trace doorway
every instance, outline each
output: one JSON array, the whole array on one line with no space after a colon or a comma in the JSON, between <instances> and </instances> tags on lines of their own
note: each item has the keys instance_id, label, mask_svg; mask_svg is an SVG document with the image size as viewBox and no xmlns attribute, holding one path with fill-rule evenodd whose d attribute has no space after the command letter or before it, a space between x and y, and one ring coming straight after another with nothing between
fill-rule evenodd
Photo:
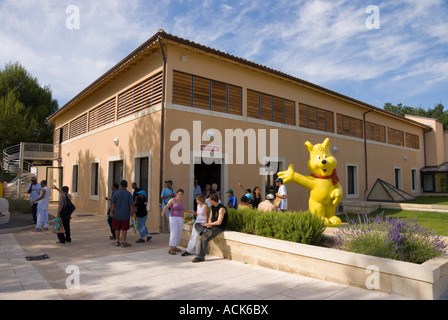
<instances>
[{"instance_id":1,"label":"doorway","mask_svg":"<svg viewBox=\"0 0 448 320\"><path fill-rule=\"evenodd\" d=\"M213 164L206 164L202 159L200 164L194 164L194 178L198 180L198 184L201 188L204 193L207 184L211 185L215 182L218 186L218 191L221 191L221 197L224 191L222 190L221 177L221 164L211 163Z\"/></svg>"}]
</instances>

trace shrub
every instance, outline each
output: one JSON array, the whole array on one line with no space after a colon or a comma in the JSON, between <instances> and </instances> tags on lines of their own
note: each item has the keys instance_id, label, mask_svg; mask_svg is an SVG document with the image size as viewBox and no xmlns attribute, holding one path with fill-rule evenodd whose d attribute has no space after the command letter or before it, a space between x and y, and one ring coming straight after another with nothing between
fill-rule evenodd
<instances>
[{"instance_id":1,"label":"shrub","mask_svg":"<svg viewBox=\"0 0 448 320\"><path fill-rule=\"evenodd\" d=\"M228 209L229 218L227 228L231 230L246 233L267 237L284 240L308 244L318 244L321 240L325 228L323 220L307 211L303 212L265 212L252 209L246 209L240 210Z\"/></svg>"},{"instance_id":2,"label":"shrub","mask_svg":"<svg viewBox=\"0 0 448 320\"><path fill-rule=\"evenodd\" d=\"M20 199L7 198L7 199L9 203L9 211L12 212L16 211L20 211L23 213L31 213L31 208L30 203L28 200Z\"/></svg>"},{"instance_id":3,"label":"shrub","mask_svg":"<svg viewBox=\"0 0 448 320\"><path fill-rule=\"evenodd\" d=\"M369 217L366 215L358 215L358 219L347 219L348 224L342 226L337 230L335 243L337 248L342 250L374 256L415 263L422 263L428 260L445 253L447 245L440 236L436 235L432 231L418 225L416 219L412 220L407 219L393 218L389 215L384 218L384 212L374 217Z\"/></svg>"}]
</instances>

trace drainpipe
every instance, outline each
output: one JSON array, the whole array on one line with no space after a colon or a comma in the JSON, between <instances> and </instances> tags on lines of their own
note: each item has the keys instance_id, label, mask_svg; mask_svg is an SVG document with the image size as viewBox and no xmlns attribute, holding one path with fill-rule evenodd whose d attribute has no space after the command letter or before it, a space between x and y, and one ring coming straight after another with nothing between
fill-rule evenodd
<instances>
[{"instance_id":1,"label":"drainpipe","mask_svg":"<svg viewBox=\"0 0 448 320\"><path fill-rule=\"evenodd\" d=\"M366 114L371 112L374 110L372 109L363 113L363 128L364 146L365 166L365 185L364 196L364 200L367 200L368 182L368 172L367 161L368 163L367 156L367 148L366 129L366 123L365 118L366 120Z\"/></svg>"},{"instance_id":2,"label":"drainpipe","mask_svg":"<svg viewBox=\"0 0 448 320\"><path fill-rule=\"evenodd\" d=\"M164 144L165 136L164 138L165 124L165 91L166 69L166 58L163 46L161 40L162 37L160 33L165 32L161 29L159 29L158 42L161 50L163 61L162 84L162 91L161 114L161 128L160 151L160 169L159 176L160 180L159 185L159 191L158 195L159 199L159 233L162 233L162 219L161 215L162 207L162 202L160 199L160 195L163 188L163 184L164 154Z\"/></svg>"}]
</instances>

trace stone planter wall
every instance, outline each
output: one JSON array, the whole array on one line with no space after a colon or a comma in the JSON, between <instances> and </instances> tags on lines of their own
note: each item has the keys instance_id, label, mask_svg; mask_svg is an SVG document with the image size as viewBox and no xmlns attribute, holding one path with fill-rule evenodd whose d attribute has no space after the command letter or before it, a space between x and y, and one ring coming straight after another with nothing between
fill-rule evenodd
<instances>
[{"instance_id":1,"label":"stone planter wall","mask_svg":"<svg viewBox=\"0 0 448 320\"><path fill-rule=\"evenodd\" d=\"M306 276L352 286L366 288L368 283L377 290L384 292L397 294L416 299L439 299L448 289L448 257L445 256L428 261L420 265L416 264L346 252L334 249L297 243L251 235L230 231L225 231L210 242L209 253L213 255L277 270ZM190 237L192 226L184 225L181 245L186 246Z\"/></svg>"}]
</instances>

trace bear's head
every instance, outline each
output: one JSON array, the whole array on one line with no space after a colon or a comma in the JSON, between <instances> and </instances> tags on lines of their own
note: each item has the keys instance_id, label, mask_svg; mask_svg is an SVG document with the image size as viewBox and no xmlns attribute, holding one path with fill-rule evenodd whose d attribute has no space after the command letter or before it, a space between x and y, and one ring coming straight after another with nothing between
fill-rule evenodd
<instances>
[{"instance_id":1,"label":"bear's head","mask_svg":"<svg viewBox=\"0 0 448 320\"><path fill-rule=\"evenodd\" d=\"M324 177L331 177L337 165L337 161L333 156L330 151L330 143L329 138L326 138L323 143L314 145L307 141L306 141L305 145L310 154L308 165L309 170L313 174Z\"/></svg>"}]
</instances>

